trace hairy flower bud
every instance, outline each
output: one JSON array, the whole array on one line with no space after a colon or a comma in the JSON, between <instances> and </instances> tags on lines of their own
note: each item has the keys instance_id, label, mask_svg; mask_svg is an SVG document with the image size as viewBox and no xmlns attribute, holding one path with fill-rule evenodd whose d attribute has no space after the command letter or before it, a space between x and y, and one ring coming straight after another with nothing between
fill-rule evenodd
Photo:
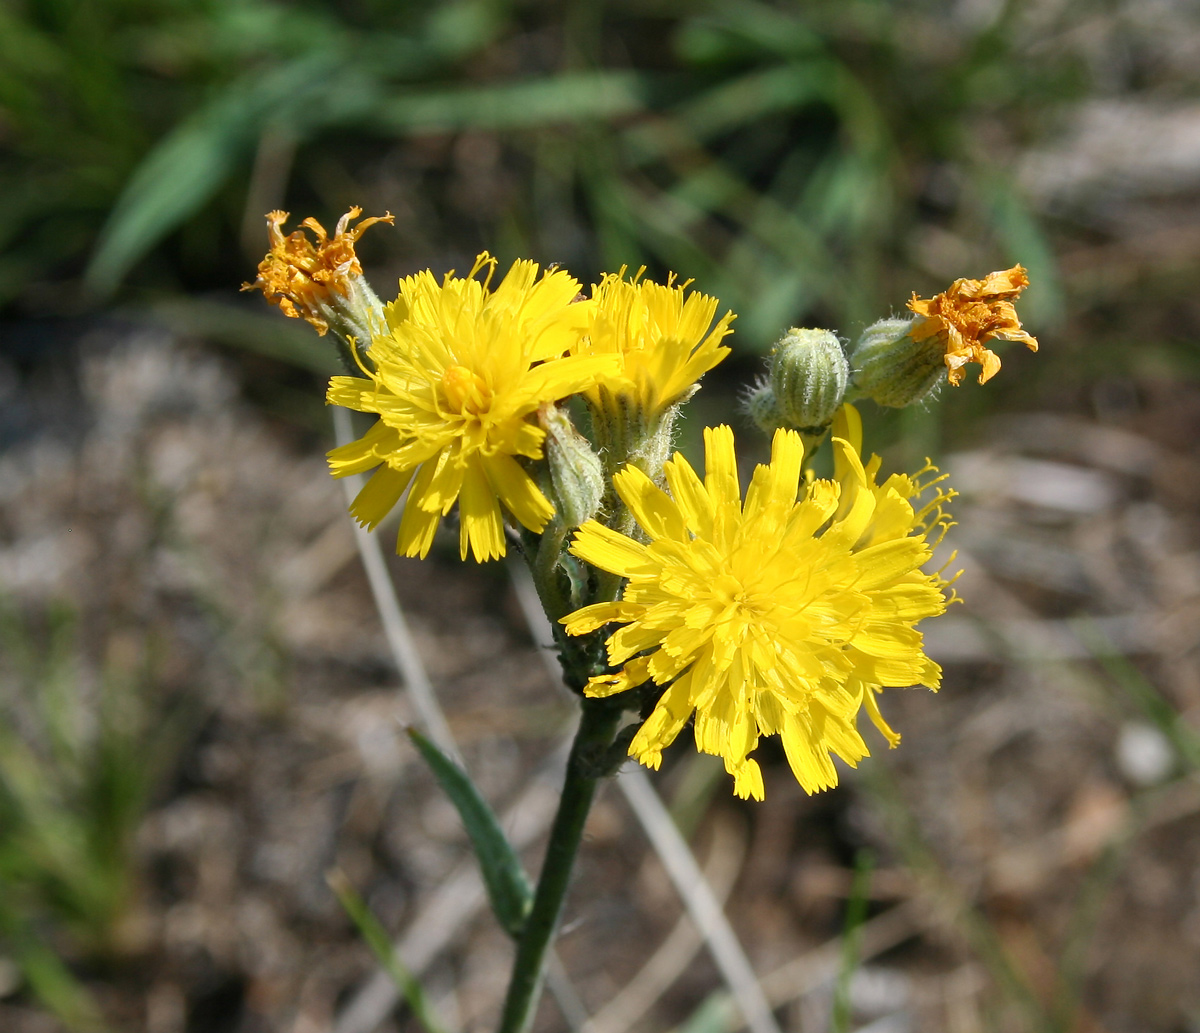
<instances>
[{"instance_id":1,"label":"hairy flower bud","mask_svg":"<svg viewBox=\"0 0 1200 1033\"><path fill-rule=\"evenodd\" d=\"M757 384L745 398L743 403L745 411L758 428L768 435L773 435L774 431L786 425L769 381L764 379Z\"/></svg>"},{"instance_id":2,"label":"hairy flower bud","mask_svg":"<svg viewBox=\"0 0 1200 1033\"><path fill-rule=\"evenodd\" d=\"M848 385L850 369L841 344L835 334L827 330L790 328L775 347L769 364L769 384L784 425L795 429L812 430L823 428L830 422L841 405Z\"/></svg>"},{"instance_id":3,"label":"hairy flower bud","mask_svg":"<svg viewBox=\"0 0 1200 1033\"><path fill-rule=\"evenodd\" d=\"M544 448L549 470L557 515L565 527L576 527L591 519L596 513L604 494L605 483L602 464L587 439L576 430L567 413L552 403L544 403L538 410L538 422L546 434Z\"/></svg>"},{"instance_id":4,"label":"hairy flower bud","mask_svg":"<svg viewBox=\"0 0 1200 1033\"><path fill-rule=\"evenodd\" d=\"M858 391L882 406L901 408L921 401L927 397L945 377L944 349L931 339L916 341L911 335L914 319L883 319L867 327L852 350L850 360L853 367L853 382Z\"/></svg>"}]
</instances>

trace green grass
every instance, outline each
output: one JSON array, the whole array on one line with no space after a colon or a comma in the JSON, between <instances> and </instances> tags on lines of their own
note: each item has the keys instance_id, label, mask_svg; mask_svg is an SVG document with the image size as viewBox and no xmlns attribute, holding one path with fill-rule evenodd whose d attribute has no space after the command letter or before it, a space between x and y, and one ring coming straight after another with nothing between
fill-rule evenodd
<instances>
[{"instance_id":1,"label":"green grass","mask_svg":"<svg viewBox=\"0 0 1200 1033\"><path fill-rule=\"evenodd\" d=\"M76 309L86 301L236 284L228 265L244 226L258 226L254 205L283 204L330 220L365 194L394 205L372 170L413 141L476 137L497 142L504 202L460 212L443 184L456 178L452 163L429 182L422 233L438 247L483 247L569 263L584 279L624 264L689 275L737 311L741 347L763 351L788 324L815 318L847 334L940 282L910 245L921 226L934 225L972 243L968 275L1019 259L1032 269L1031 311L1039 323L1061 310L1051 248L1025 202L978 140L985 123L1034 137L1054 108L1087 88L1085 67L1068 49L1027 61L1028 27L1011 1L985 26L953 20L945 0L895 4L825 0L801 6L740 0L634 6L464 0L430 9L413 4L286 5L265 0L12 0L0 9L0 188L8 200L0 217L0 302L28 311ZM929 184L937 176L955 180L955 199L936 198Z\"/></svg>"},{"instance_id":2,"label":"green grass","mask_svg":"<svg viewBox=\"0 0 1200 1033\"><path fill-rule=\"evenodd\" d=\"M170 751L172 722L162 723L151 702L144 657L118 648L92 685L80 667L74 613L64 606L53 606L39 619L18 615L7 606L0 611L0 634L5 662L0 673L0 943L15 961L34 996L71 1029L94 1029L100 1025L97 1011L73 966L121 959L129 948L126 923L137 887L132 841L145 811L163 756Z\"/></svg>"}]
</instances>

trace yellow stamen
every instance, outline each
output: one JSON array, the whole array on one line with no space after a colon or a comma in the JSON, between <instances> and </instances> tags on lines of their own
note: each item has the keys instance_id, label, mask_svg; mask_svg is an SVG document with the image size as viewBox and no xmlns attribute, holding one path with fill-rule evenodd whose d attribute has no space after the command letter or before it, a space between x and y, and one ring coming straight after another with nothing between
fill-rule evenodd
<instances>
[{"instance_id":1,"label":"yellow stamen","mask_svg":"<svg viewBox=\"0 0 1200 1033\"><path fill-rule=\"evenodd\" d=\"M441 382L447 403L451 410L466 415L477 416L487 411L492 399L492 393L483 379L462 365L450 365L443 374Z\"/></svg>"}]
</instances>

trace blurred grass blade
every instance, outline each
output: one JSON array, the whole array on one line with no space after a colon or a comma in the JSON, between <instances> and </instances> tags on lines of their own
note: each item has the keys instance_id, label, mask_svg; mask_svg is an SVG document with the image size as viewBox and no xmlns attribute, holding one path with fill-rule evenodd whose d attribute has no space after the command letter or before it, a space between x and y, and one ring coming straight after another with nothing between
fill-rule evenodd
<instances>
[{"instance_id":1,"label":"blurred grass blade","mask_svg":"<svg viewBox=\"0 0 1200 1033\"><path fill-rule=\"evenodd\" d=\"M467 774L418 731L409 728L409 734L458 812L470 837L480 864L492 907L501 926L515 938L520 935L532 904L532 890L519 860L508 841L494 813Z\"/></svg>"},{"instance_id":2,"label":"blurred grass blade","mask_svg":"<svg viewBox=\"0 0 1200 1033\"><path fill-rule=\"evenodd\" d=\"M106 1029L94 1000L85 988L50 948L27 935L11 937L11 942L14 958L34 995L69 1030L90 1033Z\"/></svg>"},{"instance_id":3,"label":"blurred grass blade","mask_svg":"<svg viewBox=\"0 0 1200 1033\"><path fill-rule=\"evenodd\" d=\"M762 57L750 51L756 50L786 58L793 58L822 52L827 41L809 26L798 8L795 14L746 0L724 0L720 5L711 5L708 11L683 23L675 41L676 52L686 60L702 63Z\"/></svg>"},{"instance_id":4,"label":"blurred grass blade","mask_svg":"<svg viewBox=\"0 0 1200 1033\"><path fill-rule=\"evenodd\" d=\"M1011 260L1020 262L1029 271L1030 285L1021 302L1028 322L1034 326L1056 324L1062 320L1065 307L1065 300L1052 245L1025 200L1010 181L988 176L982 185L984 197L990 204L990 216Z\"/></svg>"},{"instance_id":5,"label":"blurred grass blade","mask_svg":"<svg viewBox=\"0 0 1200 1033\"><path fill-rule=\"evenodd\" d=\"M710 89L673 113L691 133L704 141L735 128L779 112L790 112L804 105L827 97L836 67L829 61L821 60L803 64L788 64L751 72ZM652 146L650 138L642 137L642 147Z\"/></svg>"},{"instance_id":6,"label":"blurred grass blade","mask_svg":"<svg viewBox=\"0 0 1200 1033\"><path fill-rule=\"evenodd\" d=\"M1131 848L1144 818L1145 809L1135 800L1132 815L1090 866L1075 896L1060 949L1057 977L1058 987L1053 1005L1053 1017L1058 1030L1082 1029L1086 1024L1082 1014L1084 994L1087 982L1089 954L1104 908L1108 904L1112 890L1129 861Z\"/></svg>"},{"instance_id":7,"label":"blurred grass blade","mask_svg":"<svg viewBox=\"0 0 1200 1033\"><path fill-rule=\"evenodd\" d=\"M849 1033L852 1017L850 994L851 980L859 964L861 927L866 917L869 890L874 861L872 854L866 850L860 850L857 855L850 896L848 901L842 940L842 951L841 964L835 985L831 1023L832 1033Z\"/></svg>"},{"instance_id":8,"label":"blurred grass blade","mask_svg":"<svg viewBox=\"0 0 1200 1033\"><path fill-rule=\"evenodd\" d=\"M193 119L174 131L144 160L131 179L108 220L85 276L86 287L101 297L109 297L135 263L164 236L201 207L223 183L250 140L246 121L232 98Z\"/></svg>"},{"instance_id":9,"label":"blurred grass blade","mask_svg":"<svg viewBox=\"0 0 1200 1033\"><path fill-rule=\"evenodd\" d=\"M732 1011L728 994L719 992L708 995L679 1028L679 1033L727 1033L730 1027Z\"/></svg>"},{"instance_id":10,"label":"blurred grass blade","mask_svg":"<svg viewBox=\"0 0 1200 1033\"><path fill-rule=\"evenodd\" d=\"M251 80L242 79L231 84L216 100L181 124L147 155L130 179L106 223L84 279L89 289L102 297L109 297L132 267L164 237L201 208L223 186L240 161L248 160L263 126L272 120L294 125L315 117L305 106L318 102L322 93L338 94L339 84L332 81L342 59L337 53L327 51L288 63Z\"/></svg>"},{"instance_id":11,"label":"blurred grass blade","mask_svg":"<svg viewBox=\"0 0 1200 1033\"><path fill-rule=\"evenodd\" d=\"M420 93L404 93L377 112L378 125L399 133L414 131L450 131L458 129L493 130L534 127L557 123L572 123L583 120L603 120L639 112L645 107L646 79L635 73L620 70L573 73L521 82Z\"/></svg>"},{"instance_id":12,"label":"blurred grass blade","mask_svg":"<svg viewBox=\"0 0 1200 1033\"><path fill-rule=\"evenodd\" d=\"M335 870L328 874L327 881L342 906L380 963L401 991L415 1018L427 1033L446 1033L436 1019L422 988L401 960L386 931L369 910L362 899L342 872Z\"/></svg>"},{"instance_id":13,"label":"blurred grass blade","mask_svg":"<svg viewBox=\"0 0 1200 1033\"><path fill-rule=\"evenodd\" d=\"M1159 729L1172 745L1182 760L1193 770L1200 770L1200 734L1187 723L1167 698L1123 655L1117 650L1099 625L1093 620L1083 618L1072 621L1075 632L1088 650L1122 692L1141 712L1145 718Z\"/></svg>"},{"instance_id":14,"label":"blurred grass blade","mask_svg":"<svg viewBox=\"0 0 1200 1033\"><path fill-rule=\"evenodd\" d=\"M947 915L975 954L988 970L1003 998L1030 1033L1060 1033L1024 971L1017 964L998 930L981 910L950 879L924 836L918 822L885 763L879 761L863 768L863 784L885 819L906 866L930 901L946 909Z\"/></svg>"}]
</instances>

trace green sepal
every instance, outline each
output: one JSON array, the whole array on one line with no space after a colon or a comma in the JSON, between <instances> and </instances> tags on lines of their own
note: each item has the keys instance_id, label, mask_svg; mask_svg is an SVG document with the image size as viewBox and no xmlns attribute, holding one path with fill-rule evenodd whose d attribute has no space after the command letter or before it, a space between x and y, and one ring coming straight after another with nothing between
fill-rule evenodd
<instances>
[{"instance_id":1,"label":"green sepal","mask_svg":"<svg viewBox=\"0 0 1200 1033\"><path fill-rule=\"evenodd\" d=\"M415 729L409 729L409 734L458 812L473 844L493 910L502 927L515 939L521 935L532 905L533 893L521 863L502 830L494 813L467 774L434 744Z\"/></svg>"}]
</instances>

